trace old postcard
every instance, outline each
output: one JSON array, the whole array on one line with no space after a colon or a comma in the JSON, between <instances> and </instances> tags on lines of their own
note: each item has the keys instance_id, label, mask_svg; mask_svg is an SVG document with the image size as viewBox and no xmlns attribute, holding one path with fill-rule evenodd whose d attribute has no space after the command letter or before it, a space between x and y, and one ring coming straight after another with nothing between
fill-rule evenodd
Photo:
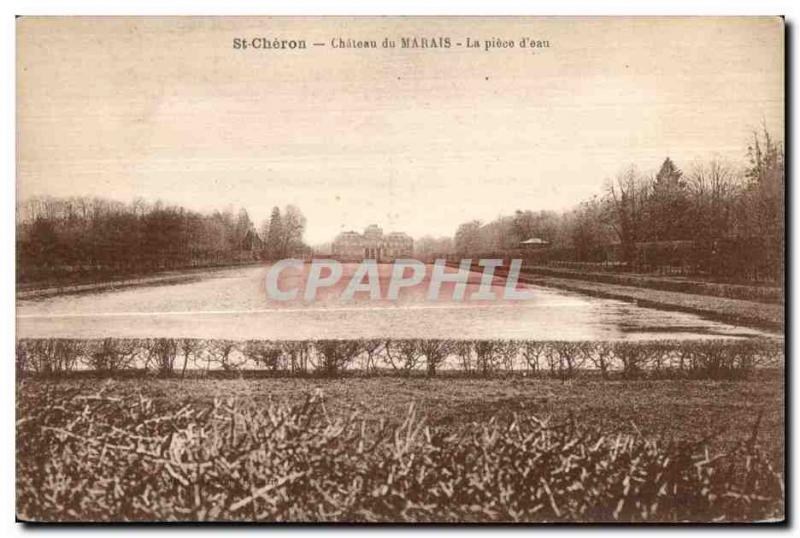
<instances>
[{"instance_id":1,"label":"old postcard","mask_svg":"<svg viewBox=\"0 0 800 538\"><path fill-rule=\"evenodd\" d=\"M24 522L673 523L779 522L785 520L784 357L785 204L784 149L784 20L776 17L24 17L17 18L16 392L16 515Z\"/></svg>"}]
</instances>

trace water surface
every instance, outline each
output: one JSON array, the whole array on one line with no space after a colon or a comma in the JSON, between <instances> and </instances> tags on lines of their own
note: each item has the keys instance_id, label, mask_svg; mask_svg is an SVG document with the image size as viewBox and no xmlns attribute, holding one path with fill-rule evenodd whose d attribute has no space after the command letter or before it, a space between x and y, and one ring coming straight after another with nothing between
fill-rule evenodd
<instances>
[{"instance_id":1,"label":"water surface","mask_svg":"<svg viewBox=\"0 0 800 538\"><path fill-rule=\"evenodd\" d=\"M591 297L556 289L524 284L518 286L532 291L532 298L522 301L453 301L453 284L443 287L438 301L427 300L428 279L412 289L403 290L398 301L370 300L367 293L360 293L351 301L341 300L341 294L356 266L347 264L343 281L324 292L318 300L310 303L301 300L281 302L267 299L264 282L267 267L234 268L185 282L17 301L17 334L19 338L36 337L94 338L107 337L181 337L247 339L382 338L491 338L587 340L633 340L670 338L743 337L767 334L756 330L708 320L696 315L640 307L628 302ZM303 285L304 275L287 273L280 283L282 289ZM381 265L380 284L384 296L392 266ZM476 290L480 281L480 273L471 273L466 297ZM504 281L495 278L493 290L502 298Z\"/></svg>"}]
</instances>

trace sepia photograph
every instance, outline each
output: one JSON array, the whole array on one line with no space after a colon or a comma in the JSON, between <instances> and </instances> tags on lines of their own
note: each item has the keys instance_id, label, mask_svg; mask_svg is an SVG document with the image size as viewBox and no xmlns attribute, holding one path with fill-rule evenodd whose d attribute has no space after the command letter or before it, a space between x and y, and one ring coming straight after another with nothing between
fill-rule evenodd
<instances>
[{"instance_id":1,"label":"sepia photograph","mask_svg":"<svg viewBox=\"0 0 800 538\"><path fill-rule=\"evenodd\" d=\"M235 16L25 16L16 17L15 396L15 512L18 523L48 523L731 524L786 523L786 123L785 20L779 16Z\"/></svg>"}]
</instances>

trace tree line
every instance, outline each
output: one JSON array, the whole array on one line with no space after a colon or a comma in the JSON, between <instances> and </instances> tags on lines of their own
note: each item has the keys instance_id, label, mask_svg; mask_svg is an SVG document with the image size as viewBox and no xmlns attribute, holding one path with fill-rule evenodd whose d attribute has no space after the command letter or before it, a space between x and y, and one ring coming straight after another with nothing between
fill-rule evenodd
<instances>
[{"instance_id":1,"label":"tree line","mask_svg":"<svg viewBox=\"0 0 800 538\"><path fill-rule=\"evenodd\" d=\"M755 279L778 280L783 278L785 178L783 146L765 130L755 134L747 151L747 165L735 165L716 158L703 162L695 162L687 172L679 169L671 158L666 158L656 173L645 173L633 166L626 168L606 184L605 190L565 212L520 210L487 223L475 220L459 225L454 238L453 251L460 256L513 251L520 248L522 241L535 237L547 241L550 247L531 254L532 258L544 261L602 262L615 261L635 269L650 269L654 266L687 265L699 272Z\"/></svg>"},{"instance_id":2,"label":"tree line","mask_svg":"<svg viewBox=\"0 0 800 538\"><path fill-rule=\"evenodd\" d=\"M141 199L126 203L95 197L34 197L18 203L16 228L18 281L23 283L41 280L92 276L101 278L129 274L138 274L189 267L221 265L251 261L283 254L302 245L305 220L300 209L287 205L282 215L279 208L274 208L271 219L262 224L260 235L246 209L217 211L206 214L159 202L151 203Z\"/></svg>"}]
</instances>

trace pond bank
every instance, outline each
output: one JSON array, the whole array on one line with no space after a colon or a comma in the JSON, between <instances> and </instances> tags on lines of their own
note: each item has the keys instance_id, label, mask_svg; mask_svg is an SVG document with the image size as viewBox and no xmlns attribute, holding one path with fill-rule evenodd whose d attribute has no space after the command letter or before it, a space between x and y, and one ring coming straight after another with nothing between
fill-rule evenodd
<instances>
[{"instance_id":1,"label":"pond bank","mask_svg":"<svg viewBox=\"0 0 800 538\"><path fill-rule=\"evenodd\" d=\"M744 300L775 304L783 304L785 299L783 287L777 286L753 285L728 283L633 273L617 273L579 270L559 267L529 265L524 267L524 272L542 276L546 276L643 288Z\"/></svg>"},{"instance_id":2,"label":"pond bank","mask_svg":"<svg viewBox=\"0 0 800 538\"><path fill-rule=\"evenodd\" d=\"M520 282L555 288L597 297L631 302L643 307L697 314L706 318L726 323L779 332L784 331L784 305L679 292L652 289L599 282L582 281L574 278L561 278L549 276L533 275L528 273L520 275Z\"/></svg>"},{"instance_id":3,"label":"pond bank","mask_svg":"<svg viewBox=\"0 0 800 538\"><path fill-rule=\"evenodd\" d=\"M138 286L144 286L156 284L173 284L192 281L192 280L206 277L215 273L233 268L256 266L262 262L192 268L162 272L151 275L132 278L111 280L104 282L43 287L34 289L17 290L16 299L35 299L63 295L99 291L118 290Z\"/></svg>"}]
</instances>

